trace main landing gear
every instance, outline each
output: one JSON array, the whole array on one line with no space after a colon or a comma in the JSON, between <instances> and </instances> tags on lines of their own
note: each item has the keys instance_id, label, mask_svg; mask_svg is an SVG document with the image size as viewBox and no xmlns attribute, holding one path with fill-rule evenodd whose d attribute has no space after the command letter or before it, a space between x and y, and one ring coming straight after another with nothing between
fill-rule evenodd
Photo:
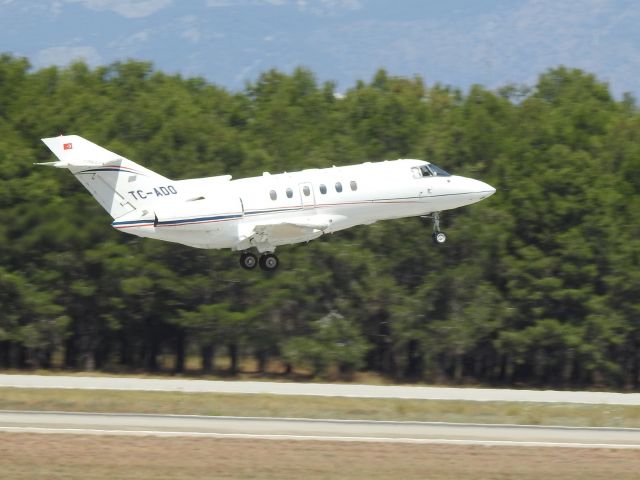
<instances>
[{"instance_id":1,"label":"main landing gear","mask_svg":"<svg viewBox=\"0 0 640 480\"><path fill-rule=\"evenodd\" d=\"M245 251L241 254L239 259L241 267L247 270L253 270L258 264L262 270L267 271L274 271L279 266L279 261L277 256L271 253L265 253L260 256L259 261L256 255L250 252Z\"/></svg>"},{"instance_id":2,"label":"main landing gear","mask_svg":"<svg viewBox=\"0 0 640 480\"><path fill-rule=\"evenodd\" d=\"M447 238L446 234L440 230L440 219L439 212L433 212L430 216L426 216L422 218L431 218L433 222L433 231L432 238L434 243L438 245L442 245L446 242Z\"/></svg>"}]
</instances>

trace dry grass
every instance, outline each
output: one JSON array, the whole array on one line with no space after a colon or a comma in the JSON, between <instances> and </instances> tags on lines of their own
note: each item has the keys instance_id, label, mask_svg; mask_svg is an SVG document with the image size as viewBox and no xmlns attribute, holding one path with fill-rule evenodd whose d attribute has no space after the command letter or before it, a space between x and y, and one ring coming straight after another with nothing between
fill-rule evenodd
<instances>
[{"instance_id":1,"label":"dry grass","mask_svg":"<svg viewBox=\"0 0 640 480\"><path fill-rule=\"evenodd\" d=\"M622 427L640 427L640 406L553 404L510 402L483 402L354 398L298 396L164 392L72 390L62 389L32 389L0 388L0 410L32 410L137 413L284 417L435 421L459 422Z\"/></svg>"},{"instance_id":2,"label":"dry grass","mask_svg":"<svg viewBox=\"0 0 640 480\"><path fill-rule=\"evenodd\" d=\"M278 441L256 440L94 436L0 433L0 477L14 480L49 479L139 479L167 480L174 479L307 479L404 479L517 479L521 480L551 478L555 480L636 480L640 469L640 452L633 450L582 449L517 447L489 447L316 442L312 441Z\"/></svg>"}]
</instances>

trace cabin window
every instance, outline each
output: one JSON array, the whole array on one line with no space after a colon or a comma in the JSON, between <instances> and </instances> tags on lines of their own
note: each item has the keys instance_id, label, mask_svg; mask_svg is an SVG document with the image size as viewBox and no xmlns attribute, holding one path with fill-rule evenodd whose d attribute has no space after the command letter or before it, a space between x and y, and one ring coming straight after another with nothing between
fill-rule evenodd
<instances>
[{"instance_id":1,"label":"cabin window","mask_svg":"<svg viewBox=\"0 0 640 480\"><path fill-rule=\"evenodd\" d=\"M432 163L429 166L430 170L432 171L435 176L451 176L448 172L443 169Z\"/></svg>"},{"instance_id":2,"label":"cabin window","mask_svg":"<svg viewBox=\"0 0 640 480\"><path fill-rule=\"evenodd\" d=\"M433 174L429 168L429 166L428 165L424 165L420 167L420 170L422 174L422 176L426 177L433 176Z\"/></svg>"},{"instance_id":3,"label":"cabin window","mask_svg":"<svg viewBox=\"0 0 640 480\"><path fill-rule=\"evenodd\" d=\"M325 185L323 184L322 183L319 187L319 189L321 194L325 194L327 193L327 189Z\"/></svg>"},{"instance_id":4,"label":"cabin window","mask_svg":"<svg viewBox=\"0 0 640 480\"><path fill-rule=\"evenodd\" d=\"M433 176L444 176L446 177L451 175L444 170L437 166L433 164L425 165L420 167L420 171L422 176L426 177Z\"/></svg>"},{"instance_id":5,"label":"cabin window","mask_svg":"<svg viewBox=\"0 0 640 480\"><path fill-rule=\"evenodd\" d=\"M350 187L352 191L356 191L358 187L357 188L357 184L356 181L351 181L350 183Z\"/></svg>"},{"instance_id":6,"label":"cabin window","mask_svg":"<svg viewBox=\"0 0 640 480\"><path fill-rule=\"evenodd\" d=\"M310 194L310 188L308 186L304 186L303 189L303 193L305 196L309 196Z\"/></svg>"},{"instance_id":7,"label":"cabin window","mask_svg":"<svg viewBox=\"0 0 640 480\"><path fill-rule=\"evenodd\" d=\"M336 182L335 186L336 192L342 192L342 184L340 182Z\"/></svg>"},{"instance_id":8,"label":"cabin window","mask_svg":"<svg viewBox=\"0 0 640 480\"><path fill-rule=\"evenodd\" d=\"M287 188L286 191L286 195L288 198L292 198L293 196L293 190L291 188Z\"/></svg>"},{"instance_id":9,"label":"cabin window","mask_svg":"<svg viewBox=\"0 0 640 480\"><path fill-rule=\"evenodd\" d=\"M277 198L277 194L275 190L271 190L269 194L271 199L275 201Z\"/></svg>"}]
</instances>

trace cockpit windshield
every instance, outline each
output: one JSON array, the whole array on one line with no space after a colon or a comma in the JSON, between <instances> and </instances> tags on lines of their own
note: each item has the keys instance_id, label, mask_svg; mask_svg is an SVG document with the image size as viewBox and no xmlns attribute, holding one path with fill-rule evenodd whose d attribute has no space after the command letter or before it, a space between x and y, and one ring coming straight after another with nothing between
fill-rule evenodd
<instances>
[{"instance_id":1,"label":"cockpit windshield","mask_svg":"<svg viewBox=\"0 0 640 480\"><path fill-rule=\"evenodd\" d=\"M423 177L434 176L450 176L450 174L441 168L431 163L432 164L423 165L419 168L420 172Z\"/></svg>"}]
</instances>

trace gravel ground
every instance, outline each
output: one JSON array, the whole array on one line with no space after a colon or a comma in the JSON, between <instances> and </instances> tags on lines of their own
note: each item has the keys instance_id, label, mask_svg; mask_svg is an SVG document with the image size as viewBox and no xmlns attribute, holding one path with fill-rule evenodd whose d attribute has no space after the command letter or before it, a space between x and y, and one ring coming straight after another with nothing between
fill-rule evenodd
<instances>
[{"instance_id":1,"label":"gravel ground","mask_svg":"<svg viewBox=\"0 0 640 480\"><path fill-rule=\"evenodd\" d=\"M636 450L579 449L520 447L491 447L313 442L177 438L85 436L79 435L3 433L0 437L0 478L19 480L36 479L154 479L280 479L365 479L370 480L395 478L408 479L505 479L604 480L637 480L640 469L640 452Z\"/></svg>"}]
</instances>

